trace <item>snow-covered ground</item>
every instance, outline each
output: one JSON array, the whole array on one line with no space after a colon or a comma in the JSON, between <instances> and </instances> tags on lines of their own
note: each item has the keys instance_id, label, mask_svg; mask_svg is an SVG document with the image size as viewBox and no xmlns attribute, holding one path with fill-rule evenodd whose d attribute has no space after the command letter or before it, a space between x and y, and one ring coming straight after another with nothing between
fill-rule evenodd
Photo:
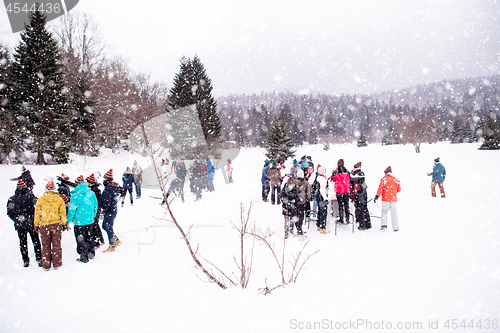
<instances>
[{"instance_id":1,"label":"snow-covered ground","mask_svg":"<svg viewBox=\"0 0 500 333\"><path fill-rule=\"evenodd\" d=\"M422 153L416 154L412 146L381 146L377 144L362 148L351 145L332 145L330 151L323 151L321 145L300 147L296 156L310 155L330 172L340 157L349 169L360 160L367 177L369 198L373 197L384 169L390 164L403 189L398 197L400 232L380 231L380 219L373 217L371 230L352 233L351 226L340 226L337 237L333 231L333 224L329 222L330 235L321 235L313 225L308 233L310 242L305 251L320 250L300 274L296 283L275 290L268 296L259 295L259 288L280 284L279 271L269 251L263 246L255 245L252 274L248 288L231 287L224 291L215 284L207 284L201 271L197 270L178 231L165 218L165 211L154 198L160 191L143 188L143 197L130 206L127 196L125 207L120 208L115 223L115 231L124 244L113 253L97 252L94 260L87 264L78 263L73 231L63 233L63 268L46 272L35 266L31 240L28 245L33 266L23 269L17 235L11 221L4 212L0 218L0 332L275 332L325 330L434 332L457 331L496 332L500 319L500 232L499 177L500 151L479 151L476 144L440 144L422 145ZM230 222L239 223L240 202L247 207L254 202L251 220L259 226L274 229L277 252L282 250L283 222L280 208L261 201L260 175L265 157L263 149L244 149L234 161L234 184L226 185L219 170L215 179L215 193L204 192L202 201L196 202L186 186L186 203L174 200L172 207L182 226L194 225L191 231L192 242L199 245L198 252L228 273L238 272L233 257L239 255L239 239ZM69 165L28 166L36 183L34 194L39 197L43 193L46 175L56 176L63 172L72 178L98 171L102 174L113 167L116 180L135 159L145 170L148 158L104 151L100 158L76 159ZM447 170L446 199L430 197L430 172L438 155ZM1 174L0 201L5 203L15 190L15 184L7 179L19 176L19 165L0 165ZM286 253L294 253L305 243L292 237L286 244ZM380 217L380 209L371 201L369 208L372 215Z\"/></svg>"}]
</instances>

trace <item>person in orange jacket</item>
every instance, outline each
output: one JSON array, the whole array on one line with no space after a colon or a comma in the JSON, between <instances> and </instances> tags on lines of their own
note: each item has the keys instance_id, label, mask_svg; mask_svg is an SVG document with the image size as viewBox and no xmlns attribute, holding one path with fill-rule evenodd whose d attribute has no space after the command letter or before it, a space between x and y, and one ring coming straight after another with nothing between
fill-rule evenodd
<instances>
[{"instance_id":1,"label":"person in orange jacket","mask_svg":"<svg viewBox=\"0 0 500 333\"><path fill-rule=\"evenodd\" d=\"M381 227L382 232L387 229L387 224L388 212L391 211L391 218L392 226L394 231L398 231L399 229L397 211L397 193L401 191L400 181L392 175L392 169L389 165L384 171L385 175L381 180L377 193L374 199L375 203L381 195L382 197Z\"/></svg>"}]
</instances>

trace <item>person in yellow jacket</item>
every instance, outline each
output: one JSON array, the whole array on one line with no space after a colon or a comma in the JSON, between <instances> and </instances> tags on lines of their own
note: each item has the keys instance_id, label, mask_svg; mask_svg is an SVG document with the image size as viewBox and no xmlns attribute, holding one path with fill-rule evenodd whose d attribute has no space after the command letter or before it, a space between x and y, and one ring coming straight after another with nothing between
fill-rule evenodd
<instances>
[{"instance_id":1,"label":"person in yellow jacket","mask_svg":"<svg viewBox=\"0 0 500 333\"><path fill-rule=\"evenodd\" d=\"M66 230L66 226L67 220L65 203L58 193L53 181L49 181L46 186L46 190L42 197L39 198L35 206L35 212L34 225L35 231L40 233L42 246L42 268L46 271L50 270L51 264L55 270L62 266L62 251L61 242L62 232Z\"/></svg>"}]
</instances>

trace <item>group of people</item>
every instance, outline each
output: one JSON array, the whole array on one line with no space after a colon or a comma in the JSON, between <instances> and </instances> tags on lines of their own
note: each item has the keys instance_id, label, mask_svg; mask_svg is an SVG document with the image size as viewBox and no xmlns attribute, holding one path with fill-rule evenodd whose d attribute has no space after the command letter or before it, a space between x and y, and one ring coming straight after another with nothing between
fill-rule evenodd
<instances>
[{"instance_id":1,"label":"group of people","mask_svg":"<svg viewBox=\"0 0 500 333\"><path fill-rule=\"evenodd\" d=\"M168 190L166 196L167 199L172 194L181 198L182 202L185 202L184 191L185 178L188 177L190 190L195 196L195 202L201 200L203 191L207 191L211 192L215 191L214 182L215 168L211 160L204 159L203 157L195 159L188 169L182 157L175 157L170 170L175 173L175 177L171 182ZM229 183L233 183L232 174L233 169L231 159L227 159L226 170L229 181ZM164 199L161 204L165 203Z\"/></svg>"},{"instance_id":2,"label":"group of people","mask_svg":"<svg viewBox=\"0 0 500 333\"><path fill-rule=\"evenodd\" d=\"M262 186L262 200L269 203L269 192L271 192L270 204L282 204L282 213L285 218L285 238L296 229L297 235L304 235L302 227L306 218L316 220L317 230L323 234L327 234L326 225L329 204L337 223L342 224L350 224L350 216L354 217L359 230L367 230L372 228L368 204L367 186L361 162L355 163L352 170L348 172L343 159L339 159L336 167L328 177L326 167L318 164L315 171L311 156L302 156L301 161L293 160L292 166L286 174L283 161L278 163L274 160L266 160L263 167L261 180ZM381 196L381 231L387 229L389 211L391 214L392 229L397 232L399 228L399 224L397 212L397 195L401 190L400 180L393 175L391 165L384 170L384 175L380 181L376 194L373 199L375 203ZM433 172L427 175L434 176L431 185L431 196L436 197L435 186L440 187L441 197L445 197L443 184L446 174L444 166L440 163L440 158L435 158ZM349 199L354 203L355 213L351 214L349 204Z\"/></svg>"},{"instance_id":3,"label":"group of people","mask_svg":"<svg viewBox=\"0 0 500 333\"><path fill-rule=\"evenodd\" d=\"M27 236L31 237L38 266L47 271L52 267L56 270L62 266L62 250L61 241L63 231L73 229L76 242L76 250L79 255L78 262L86 263L95 258L95 251L105 243L99 222L102 218L102 227L107 233L109 245L103 253L114 252L116 247L122 244L114 232L114 222L117 215L117 205L120 200L123 208L126 193L130 193L130 200L133 205L132 188L135 184L136 199L141 198L142 168L134 161L133 169L127 168L122 177L123 187L113 180L113 169L109 169L103 176L103 183L104 189L101 194L99 179L100 173L92 174L85 178L80 174L73 183L64 173L57 177L57 187L52 177L46 177L45 191L39 199L33 193L34 182L29 170L22 166L20 177L12 178L11 181L17 181L15 193L7 202L7 213L14 223L14 227L18 234L22 258L24 267L30 267L30 261L28 253Z\"/></svg>"}]
</instances>

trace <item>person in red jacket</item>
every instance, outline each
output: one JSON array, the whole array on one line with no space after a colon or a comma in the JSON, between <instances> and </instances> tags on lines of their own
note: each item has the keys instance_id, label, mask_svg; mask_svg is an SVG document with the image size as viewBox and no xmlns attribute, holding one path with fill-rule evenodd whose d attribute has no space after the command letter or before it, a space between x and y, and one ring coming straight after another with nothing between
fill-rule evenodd
<instances>
[{"instance_id":1,"label":"person in red jacket","mask_svg":"<svg viewBox=\"0 0 500 333\"><path fill-rule=\"evenodd\" d=\"M336 194L337 200L339 207L339 223L344 224L349 224L349 218L350 214L349 205L350 181L350 175L347 169L345 168L343 159L338 160L338 167L334 170L332 174L331 179L334 183L334 190Z\"/></svg>"},{"instance_id":2,"label":"person in red jacket","mask_svg":"<svg viewBox=\"0 0 500 333\"><path fill-rule=\"evenodd\" d=\"M398 231L399 229L397 211L397 193L401 191L400 181L392 175L392 169L390 166L385 169L385 176L381 179L379 187L376 195L374 199L375 203L381 195L382 197L381 227L382 232L387 229L387 224L388 212L391 211L391 218L392 226L394 231Z\"/></svg>"}]
</instances>

